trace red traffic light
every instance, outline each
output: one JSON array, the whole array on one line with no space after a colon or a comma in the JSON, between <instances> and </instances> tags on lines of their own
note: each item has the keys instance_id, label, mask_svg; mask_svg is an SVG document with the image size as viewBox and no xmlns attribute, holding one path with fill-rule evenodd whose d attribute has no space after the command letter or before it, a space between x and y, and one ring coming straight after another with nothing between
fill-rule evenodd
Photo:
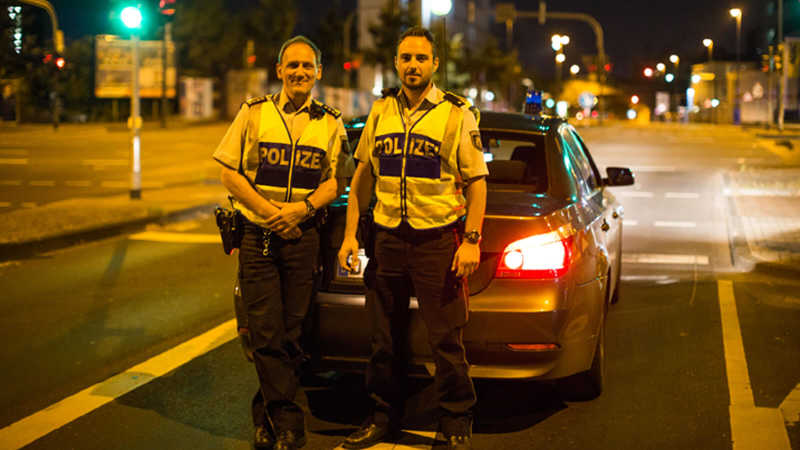
<instances>
[{"instance_id":1,"label":"red traffic light","mask_svg":"<svg viewBox=\"0 0 800 450\"><path fill-rule=\"evenodd\" d=\"M345 61L343 65L344 70L346 71L350 71L353 67L353 65L351 61Z\"/></svg>"},{"instance_id":2,"label":"red traffic light","mask_svg":"<svg viewBox=\"0 0 800 450\"><path fill-rule=\"evenodd\" d=\"M174 15L175 11L175 6L176 0L159 0L159 9L161 14L165 15L170 16Z\"/></svg>"},{"instance_id":3,"label":"red traffic light","mask_svg":"<svg viewBox=\"0 0 800 450\"><path fill-rule=\"evenodd\" d=\"M56 65L58 69L63 69L65 66L65 59L62 57L58 57L55 61L55 65Z\"/></svg>"},{"instance_id":4,"label":"red traffic light","mask_svg":"<svg viewBox=\"0 0 800 450\"><path fill-rule=\"evenodd\" d=\"M48 63L52 61L53 57L53 55L48 53L43 57L43 61L44 63Z\"/></svg>"},{"instance_id":5,"label":"red traffic light","mask_svg":"<svg viewBox=\"0 0 800 450\"><path fill-rule=\"evenodd\" d=\"M630 100L632 104L638 104L640 100L639 96L637 95L632 95Z\"/></svg>"},{"instance_id":6,"label":"red traffic light","mask_svg":"<svg viewBox=\"0 0 800 450\"><path fill-rule=\"evenodd\" d=\"M653 76L654 72L652 68L650 67L646 67L645 69L644 67L643 73L645 77L650 78Z\"/></svg>"},{"instance_id":7,"label":"red traffic light","mask_svg":"<svg viewBox=\"0 0 800 450\"><path fill-rule=\"evenodd\" d=\"M612 69L612 64L610 63L606 63L604 66L604 71L606 72L610 72Z\"/></svg>"}]
</instances>

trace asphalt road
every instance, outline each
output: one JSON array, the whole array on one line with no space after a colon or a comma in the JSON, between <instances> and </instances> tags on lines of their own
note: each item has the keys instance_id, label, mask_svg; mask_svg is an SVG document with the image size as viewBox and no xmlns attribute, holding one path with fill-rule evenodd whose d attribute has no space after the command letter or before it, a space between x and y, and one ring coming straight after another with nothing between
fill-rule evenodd
<instances>
[{"instance_id":1,"label":"asphalt road","mask_svg":"<svg viewBox=\"0 0 800 450\"><path fill-rule=\"evenodd\" d=\"M550 383L479 380L474 442L476 448L509 449L731 449L732 436L764 443L776 432L789 437L793 450L800 450L800 426L757 420L771 417L800 382L800 304L797 275L753 269L748 263L732 228L723 174L750 165L780 165L780 160L752 142L704 128L613 128L583 129L583 135L599 166L630 166L637 174L636 186L615 189L625 208L622 287L621 302L610 309L607 328L608 385L605 394L590 402L564 402ZM152 233L115 238L0 266L0 336L6 344L1 350L0 427L5 427L205 331L232 318L230 291L236 264L214 244L169 242ZM31 449L143 449L147 448L244 449L250 446L249 400L257 383L252 368L243 358L237 341L216 340L213 349L119 398L110 394L108 403L84 415L76 414L63 426L26 446ZM307 409L310 449L335 448L366 414L359 376L347 376L336 379L316 379L299 398ZM439 448L434 428L423 420L432 403L428 382L422 380L411 403L418 423L410 423L397 448ZM185 237L215 233L210 217L199 217L155 230ZM115 391L107 384L93 386L94 392ZM741 340L731 338L733 321Z\"/></svg>"},{"instance_id":2,"label":"asphalt road","mask_svg":"<svg viewBox=\"0 0 800 450\"><path fill-rule=\"evenodd\" d=\"M128 130L119 125L85 125L65 124L56 131L51 127L35 125L24 125L18 128L3 128L0 134L0 213L19 208L31 208L62 199L123 193L131 190L131 138ZM141 155L142 187L145 190L179 185L218 177L218 168L212 160L211 155L225 131L226 124L195 126L182 125L164 129L153 123L147 123L142 132Z\"/></svg>"}]
</instances>

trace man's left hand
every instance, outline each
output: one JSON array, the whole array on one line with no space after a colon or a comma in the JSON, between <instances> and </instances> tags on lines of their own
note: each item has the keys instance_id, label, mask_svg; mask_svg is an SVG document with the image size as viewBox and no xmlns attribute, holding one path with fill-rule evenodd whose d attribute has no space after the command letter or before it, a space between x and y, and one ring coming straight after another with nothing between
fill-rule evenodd
<instances>
[{"instance_id":1,"label":"man's left hand","mask_svg":"<svg viewBox=\"0 0 800 450\"><path fill-rule=\"evenodd\" d=\"M278 232L283 232L295 227L306 218L307 208L304 202L280 202L269 200L271 204L280 209L280 211L266 220L265 225L268 229Z\"/></svg>"},{"instance_id":2,"label":"man's left hand","mask_svg":"<svg viewBox=\"0 0 800 450\"><path fill-rule=\"evenodd\" d=\"M480 248L478 244L473 244L466 242L462 242L455 254L451 268L451 271L456 271L456 277L467 277L476 270L480 262Z\"/></svg>"}]
</instances>

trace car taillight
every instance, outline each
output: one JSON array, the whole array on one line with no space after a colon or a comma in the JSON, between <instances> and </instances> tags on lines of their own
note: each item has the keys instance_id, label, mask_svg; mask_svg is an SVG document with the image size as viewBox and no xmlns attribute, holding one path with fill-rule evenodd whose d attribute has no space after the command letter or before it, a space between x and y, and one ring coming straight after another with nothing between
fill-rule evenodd
<instances>
[{"instance_id":1,"label":"car taillight","mask_svg":"<svg viewBox=\"0 0 800 450\"><path fill-rule=\"evenodd\" d=\"M495 274L495 278L557 278L565 274L569 268L572 258L573 236L562 237L557 231L544 234L535 235L513 242L506 247L501 257Z\"/></svg>"}]
</instances>

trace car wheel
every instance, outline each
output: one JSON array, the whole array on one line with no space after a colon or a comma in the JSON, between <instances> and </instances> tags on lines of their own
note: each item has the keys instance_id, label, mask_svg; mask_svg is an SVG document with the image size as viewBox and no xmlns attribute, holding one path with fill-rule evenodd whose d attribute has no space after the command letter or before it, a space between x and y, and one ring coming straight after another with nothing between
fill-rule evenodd
<instances>
[{"instance_id":1,"label":"car wheel","mask_svg":"<svg viewBox=\"0 0 800 450\"><path fill-rule=\"evenodd\" d=\"M559 385L559 390L563 398L568 401L585 401L592 400L600 396L603 391L606 377L605 346L605 318L604 316L599 332L592 363L588 370L560 380Z\"/></svg>"}]
</instances>

